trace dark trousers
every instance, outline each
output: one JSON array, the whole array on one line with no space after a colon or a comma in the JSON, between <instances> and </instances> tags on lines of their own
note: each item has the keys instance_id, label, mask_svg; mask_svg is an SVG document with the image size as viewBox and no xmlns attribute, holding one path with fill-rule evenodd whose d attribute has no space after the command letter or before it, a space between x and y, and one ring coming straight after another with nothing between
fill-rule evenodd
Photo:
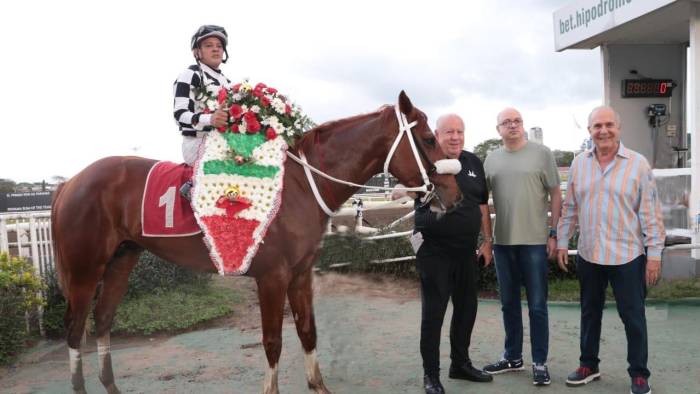
<instances>
[{"instance_id":1,"label":"dark trousers","mask_svg":"<svg viewBox=\"0 0 700 394\"><path fill-rule=\"evenodd\" d=\"M420 276L422 296L422 312L420 349L425 374L435 376L439 374L439 350L442 324L449 299L452 298L453 312L450 328L451 360L454 365L461 365L469 361L468 349L477 311L477 273L475 249L476 239L471 247L459 250L443 248L425 241L417 253L417 269Z\"/></svg>"},{"instance_id":2,"label":"dark trousers","mask_svg":"<svg viewBox=\"0 0 700 394\"><path fill-rule=\"evenodd\" d=\"M525 286L528 305L530 326L530 338L533 363L542 364L547 362L549 340L547 299L548 295L548 265L545 245L494 245L494 252L495 262L505 333L504 359L517 360L522 359L523 337L523 326L521 302L521 286Z\"/></svg>"},{"instance_id":3,"label":"dark trousers","mask_svg":"<svg viewBox=\"0 0 700 394\"><path fill-rule=\"evenodd\" d=\"M605 302L605 292L609 281L612 287L619 315L624 325L627 339L627 360L629 364L628 372L631 377L641 376L648 378L650 373L647 368L648 350L645 311L646 284L645 280L646 264L646 255L641 255L630 262L619 266L607 266L591 263L577 256L577 270L580 286L581 310L581 330L580 347L581 351L580 362L582 366L597 367L600 361L598 357L603 309Z\"/></svg>"}]
</instances>

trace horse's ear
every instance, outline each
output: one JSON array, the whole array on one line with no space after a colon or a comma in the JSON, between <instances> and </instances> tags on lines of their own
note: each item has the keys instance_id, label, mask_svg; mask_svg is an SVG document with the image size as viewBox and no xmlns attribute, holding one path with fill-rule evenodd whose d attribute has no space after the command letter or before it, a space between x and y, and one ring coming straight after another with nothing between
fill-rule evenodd
<instances>
[{"instance_id":1,"label":"horse's ear","mask_svg":"<svg viewBox=\"0 0 700 394\"><path fill-rule=\"evenodd\" d=\"M402 90L399 95L398 101L399 103L399 108L402 113L407 115L411 113L414 107L409 98L403 90Z\"/></svg>"}]
</instances>

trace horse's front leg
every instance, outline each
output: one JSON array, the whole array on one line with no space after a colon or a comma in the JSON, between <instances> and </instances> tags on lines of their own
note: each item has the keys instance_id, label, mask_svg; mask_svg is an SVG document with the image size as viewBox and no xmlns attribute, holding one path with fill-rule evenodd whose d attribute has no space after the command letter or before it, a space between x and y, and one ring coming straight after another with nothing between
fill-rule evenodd
<instances>
[{"instance_id":1,"label":"horse's front leg","mask_svg":"<svg viewBox=\"0 0 700 394\"><path fill-rule=\"evenodd\" d=\"M263 345L265 350L268 363L268 369L266 373L263 389L263 394L278 394L278 362L280 357L282 345L282 338L281 334L282 328L285 296L291 275L287 272L284 273L268 274L260 278L256 278L258 289L258 294L261 313L263 336Z\"/></svg>"},{"instance_id":2,"label":"horse's front leg","mask_svg":"<svg viewBox=\"0 0 700 394\"><path fill-rule=\"evenodd\" d=\"M310 267L309 269L293 277L288 290L288 297L293 314L298 335L301 341L305 354L305 367L307 380L309 388L320 394L331 393L324 385L316 355L316 344L317 340L315 322L313 310L312 272Z\"/></svg>"}]
</instances>

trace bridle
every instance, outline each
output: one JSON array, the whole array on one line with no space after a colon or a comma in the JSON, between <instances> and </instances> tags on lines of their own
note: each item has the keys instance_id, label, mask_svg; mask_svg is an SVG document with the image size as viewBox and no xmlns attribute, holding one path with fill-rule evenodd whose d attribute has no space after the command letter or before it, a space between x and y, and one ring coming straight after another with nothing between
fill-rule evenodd
<instances>
[{"instance_id":1,"label":"bridle","mask_svg":"<svg viewBox=\"0 0 700 394\"><path fill-rule=\"evenodd\" d=\"M416 144L411 129L417 125L417 121L408 122L406 115L401 112L397 103L394 107L399 127L399 131L386 157L383 168L385 177L389 174L388 168L396 150L404 135L406 135L424 184L417 187L393 187L393 188L373 186L373 189L390 191L395 190L402 190L408 192L418 192L425 193L420 201L423 206L429 203L435 197L443 210L445 207L428 175L436 174L457 174L461 168L457 159L443 159L433 163L429 158L421 146ZM285 153L302 166L313 193L320 207L327 215L332 217L337 215L327 205L320 194L317 186L311 174L313 172L331 181L349 186L361 188L365 186L333 177L310 165L306 159L303 150L299 149L299 157L289 151ZM421 157L428 163L428 170L424 167Z\"/></svg>"}]
</instances>

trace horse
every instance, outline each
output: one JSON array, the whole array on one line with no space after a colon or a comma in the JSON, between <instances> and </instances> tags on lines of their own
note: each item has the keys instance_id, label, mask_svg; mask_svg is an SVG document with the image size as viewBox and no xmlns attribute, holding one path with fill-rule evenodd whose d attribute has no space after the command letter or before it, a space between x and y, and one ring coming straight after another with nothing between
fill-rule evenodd
<instances>
[{"instance_id":1,"label":"horse","mask_svg":"<svg viewBox=\"0 0 700 394\"><path fill-rule=\"evenodd\" d=\"M182 237L142 237L141 204L147 175L155 160L131 156L102 158L92 164L58 187L52 202L52 231L59 283L68 305L64 318L71 371L72 388L77 394L85 391L80 348L92 302L98 353L99 379L108 393L119 393L114 377L110 352L110 330L117 307L126 292L128 277L143 250L147 250L167 261L199 271L216 272L201 234ZM287 298L295 318L296 329L305 354L305 371L309 388L317 393L329 393L322 379L316 353L317 336L314 319L312 293L312 268L329 216L321 207L321 202L313 197L311 175L306 176L302 165L286 159L281 206L246 274L256 280L262 323L262 342L268 363L263 386L264 394L278 393L277 368L282 346L283 309ZM436 196L430 203L435 210L454 209L462 197L453 175L439 173L434 164L446 158L428 125L426 115L414 106L403 90L399 95L398 106L385 106L374 112L329 122L312 129L288 150L306 157L309 163L334 177L362 184L386 167L404 186L417 187L429 180ZM337 210L358 188L334 183L316 175L320 196L331 210Z\"/></svg>"}]
</instances>

